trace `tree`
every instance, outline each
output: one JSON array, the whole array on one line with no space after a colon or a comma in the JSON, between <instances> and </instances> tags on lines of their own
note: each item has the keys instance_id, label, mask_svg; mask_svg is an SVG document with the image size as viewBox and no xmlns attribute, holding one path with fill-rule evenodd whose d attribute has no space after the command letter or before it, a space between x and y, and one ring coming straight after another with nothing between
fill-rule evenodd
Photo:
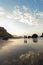
<instances>
[{"instance_id":1,"label":"tree","mask_svg":"<svg viewBox=\"0 0 43 65\"><path fill-rule=\"evenodd\" d=\"M37 38L39 36L37 34L33 34L32 37L33 38Z\"/></svg>"}]
</instances>

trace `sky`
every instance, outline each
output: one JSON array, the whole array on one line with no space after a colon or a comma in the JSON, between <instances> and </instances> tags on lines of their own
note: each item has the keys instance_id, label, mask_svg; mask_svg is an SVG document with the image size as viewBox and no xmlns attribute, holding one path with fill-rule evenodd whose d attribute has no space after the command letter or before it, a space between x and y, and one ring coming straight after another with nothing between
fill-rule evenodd
<instances>
[{"instance_id":1,"label":"sky","mask_svg":"<svg viewBox=\"0 0 43 65\"><path fill-rule=\"evenodd\" d=\"M30 35L34 33L36 33L40 35L43 31L43 0L0 0L0 26L5 28L8 32L14 35L15 33L15 35L22 34L26 34Z\"/></svg>"}]
</instances>

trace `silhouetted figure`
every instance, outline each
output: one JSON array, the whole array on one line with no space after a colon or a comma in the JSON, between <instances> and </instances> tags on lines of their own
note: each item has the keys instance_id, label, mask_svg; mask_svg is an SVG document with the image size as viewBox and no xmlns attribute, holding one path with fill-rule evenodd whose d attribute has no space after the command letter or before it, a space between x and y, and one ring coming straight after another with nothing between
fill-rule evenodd
<instances>
[{"instance_id":1,"label":"silhouetted figure","mask_svg":"<svg viewBox=\"0 0 43 65\"><path fill-rule=\"evenodd\" d=\"M32 37L33 38L37 38L39 36L37 34L33 34Z\"/></svg>"},{"instance_id":2,"label":"silhouetted figure","mask_svg":"<svg viewBox=\"0 0 43 65\"><path fill-rule=\"evenodd\" d=\"M34 38L32 39L34 43L37 43L38 42L38 38Z\"/></svg>"}]
</instances>

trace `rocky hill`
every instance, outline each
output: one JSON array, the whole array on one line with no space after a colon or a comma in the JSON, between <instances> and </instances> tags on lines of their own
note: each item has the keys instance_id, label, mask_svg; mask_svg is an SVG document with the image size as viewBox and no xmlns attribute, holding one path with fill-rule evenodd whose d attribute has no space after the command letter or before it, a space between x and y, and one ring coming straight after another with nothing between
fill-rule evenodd
<instances>
[{"instance_id":1,"label":"rocky hill","mask_svg":"<svg viewBox=\"0 0 43 65\"><path fill-rule=\"evenodd\" d=\"M1 39L5 39L6 40L10 38L14 38L12 34L11 36L11 34L7 32L7 30L2 27L0 27L0 37Z\"/></svg>"}]
</instances>

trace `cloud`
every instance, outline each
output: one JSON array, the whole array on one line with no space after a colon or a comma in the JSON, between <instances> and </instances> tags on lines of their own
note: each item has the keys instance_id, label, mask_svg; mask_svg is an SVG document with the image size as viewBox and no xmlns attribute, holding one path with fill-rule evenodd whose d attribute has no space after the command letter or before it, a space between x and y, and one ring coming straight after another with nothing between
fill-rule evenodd
<instances>
[{"instance_id":1,"label":"cloud","mask_svg":"<svg viewBox=\"0 0 43 65\"><path fill-rule=\"evenodd\" d=\"M4 8L0 7L0 16L5 15L5 13Z\"/></svg>"},{"instance_id":2,"label":"cloud","mask_svg":"<svg viewBox=\"0 0 43 65\"><path fill-rule=\"evenodd\" d=\"M43 18L43 12L39 12L35 15L37 15Z\"/></svg>"},{"instance_id":3,"label":"cloud","mask_svg":"<svg viewBox=\"0 0 43 65\"><path fill-rule=\"evenodd\" d=\"M19 22L30 25L37 25L38 23L38 25L43 23L43 12L39 12L38 10L34 11L34 13L32 13L28 11L26 11L30 9L25 6L19 7L21 6L15 6L11 13L4 11L6 10L2 7L0 7L0 18L1 16L0 20L1 18L4 19L4 22L6 17L6 21L9 20L7 21L15 22Z\"/></svg>"},{"instance_id":4,"label":"cloud","mask_svg":"<svg viewBox=\"0 0 43 65\"><path fill-rule=\"evenodd\" d=\"M36 12L36 15L35 16L38 23L38 24L43 25L43 12Z\"/></svg>"},{"instance_id":5,"label":"cloud","mask_svg":"<svg viewBox=\"0 0 43 65\"><path fill-rule=\"evenodd\" d=\"M27 12L28 7L27 10L25 6L21 6L23 7L21 9L18 5L18 7L14 7L14 9L12 13L12 16L13 20L18 22L18 21L23 23L31 25L36 24L37 24L35 17L31 14L32 13ZM24 7L24 11L23 9Z\"/></svg>"},{"instance_id":6,"label":"cloud","mask_svg":"<svg viewBox=\"0 0 43 65\"><path fill-rule=\"evenodd\" d=\"M43 12L40 12L36 9L33 13L32 11L30 12L26 10L23 9L23 6L15 6L14 9L13 8L11 12L7 12L5 8L4 10L4 8L0 6L0 26L5 27L9 33L14 34L15 33L16 34L23 33L23 34L28 32L30 30L29 34L31 31L35 32L35 30L39 31L39 32L42 31L43 25ZM18 30L19 28L19 32ZM29 11L29 8L28 9ZM39 29L39 28L40 28L41 29ZM37 29L38 29L38 30L37 30Z\"/></svg>"},{"instance_id":7,"label":"cloud","mask_svg":"<svg viewBox=\"0 0 43 65\"><path fill-rule=\"evenodd\" d=\"M28 11L28 8L25 6L22 7L24 11Z\"/></svg>"}]
</instances>

